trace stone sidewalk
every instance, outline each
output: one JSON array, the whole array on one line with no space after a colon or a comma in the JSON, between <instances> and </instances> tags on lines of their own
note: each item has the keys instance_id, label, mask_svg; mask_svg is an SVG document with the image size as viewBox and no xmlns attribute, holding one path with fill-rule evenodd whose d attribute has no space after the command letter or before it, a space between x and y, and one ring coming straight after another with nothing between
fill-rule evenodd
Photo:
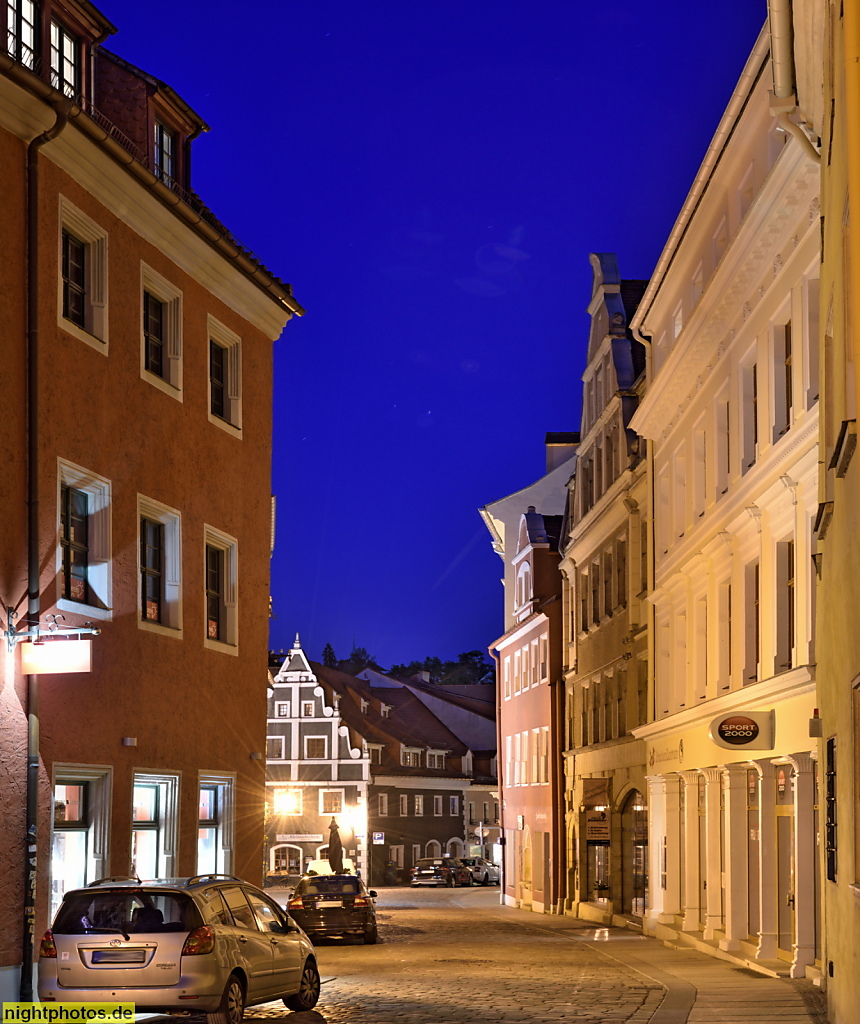
<instances>
[{"instance_id":1,"label":"stone sidewalk","mask_svg":"<svg viewBox=\"0 0 860 1024\"><path fill-rule=\"evenodd\" d=\"M572 942L584 943L597 950L607 959L621 964L663 987L664 994L652 1016L644 1018L651 1024L772 1024L826 1024L826 997L810 982L771 977L689 949L672 949L653 939L621 928L596 928L588 923L561 917L544 917L536 924L529 920L535 916L505 908L501 913L514 913L525 928L546 928Z\"/></svg>"}]
</instances>

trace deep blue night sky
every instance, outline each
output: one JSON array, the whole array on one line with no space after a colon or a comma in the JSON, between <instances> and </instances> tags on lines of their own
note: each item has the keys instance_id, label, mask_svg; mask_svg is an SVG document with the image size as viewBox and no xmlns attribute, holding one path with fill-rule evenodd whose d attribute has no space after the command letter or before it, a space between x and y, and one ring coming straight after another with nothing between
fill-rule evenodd
<instances>
[{"instance_id":1,"label":"deep blue night sky","mask_svg":"<svg viewBox=\"0 0 860 1024\"><path fill-rule=\"evenodd\" d=\"M361 644L384 665L485 647L502 632L501 565L476 510L543 475L545 431L578 429L590 280L589 251L615 251L623 277L648 278L766 15L765 0L724 0L722 4L629 0L433 1L348 3L343 0L263 0L243 8L224 1L104 0L99 6L119 29L107 47L170 84L213 128L195 143L193 186L231 230L292 288L308 314L289 323L276 348L273 488L278 497L277 545L272 567L272 647L289 647L297 630L312 658L329 642L341 658Z\"/></svg>"}]
</instances>

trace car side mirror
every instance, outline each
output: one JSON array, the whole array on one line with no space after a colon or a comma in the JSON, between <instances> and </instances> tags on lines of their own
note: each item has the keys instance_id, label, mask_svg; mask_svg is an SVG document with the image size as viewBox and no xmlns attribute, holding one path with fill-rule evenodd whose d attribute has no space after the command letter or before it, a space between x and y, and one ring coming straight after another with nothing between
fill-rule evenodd
<instances>
[{"instance_id":1,"label":"car side mirror","mask_svg":"<svg viewBox=\"0 0 860 1024\"><path fill-rule=\"evenodd\" d=\"M372 898L377 898L378 894L376 890L372 889L368 891L368 895Z\"/></svg>"}]
</instances>

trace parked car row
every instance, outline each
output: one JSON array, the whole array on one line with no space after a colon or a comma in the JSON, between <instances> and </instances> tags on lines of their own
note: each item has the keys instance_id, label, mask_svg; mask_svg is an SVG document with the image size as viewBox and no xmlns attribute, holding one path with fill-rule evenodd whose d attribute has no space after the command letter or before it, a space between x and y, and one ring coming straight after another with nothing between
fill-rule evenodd
<instances>
[{"instance_id":1,"label":"parked car row","mask_svg":"<svg viewBox=\"0 0 860 1024\"><path fill-rule=\"evenodd\" d=\"M485 885L492 883L499 884L500 878L499 867L479 857L461 858L447 856L420 858L411 870L411 886L416 887L423 885L436 886L442 885L450 887L470 885L474 883Z\"/></svg>"},{"instance_id":2,"label":"parked car row","mask_svg":"<svg viewBox=\"0 0 860 1024\"><path fill-rule=\"evenodd\" d=\"M245 1008L280 998L291 1011L312 1010L319 998L320 978L311 937L360 936L366 944L376 943L378 935L374 901L378 894L354 874L309 874L302 878L289 898L286 910L261 889L230 875L199 875L191 878L144 881L127 877L102 879L82 888L68 891L40 945L38 991L41 1002L133 1002L140 1013L206 1013L209 1024L241 1024ZM464 885L498 883L498 868L481 858L422 858L412 870L412 885Z\"/></svg>"}]
</instances>

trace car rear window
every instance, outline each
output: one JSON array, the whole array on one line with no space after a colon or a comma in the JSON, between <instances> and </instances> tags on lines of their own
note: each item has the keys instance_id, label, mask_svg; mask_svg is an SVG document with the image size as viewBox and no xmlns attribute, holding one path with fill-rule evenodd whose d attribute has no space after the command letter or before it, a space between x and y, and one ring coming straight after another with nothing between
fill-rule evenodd
<instances>
[{"instance_id":1,"label":"car rear window","mask_svg":"<svg viewBox=\"0 0 860 1024\"><path fill-rule=\"evenodd\" d=\"M312 879L301 882L296 891L298 894L321 895L341 894L350 895L358 894L360 890L357 878L351 877L316 877Z\"/></svg>"},{"instance_id":2,"label":"car rear window","mask_svg":"<svg viewBox=\"0 0 860 1024\"><path fill-rule=\"evenodd\" d=\"M120 931L132 934L179 931L189 931L203 923L192 899L185 893L150 891L124 888L120 890L71 892L65 897L51 929L58 934L84 934L102 931Z\"/></svg>"}]
</instances>

